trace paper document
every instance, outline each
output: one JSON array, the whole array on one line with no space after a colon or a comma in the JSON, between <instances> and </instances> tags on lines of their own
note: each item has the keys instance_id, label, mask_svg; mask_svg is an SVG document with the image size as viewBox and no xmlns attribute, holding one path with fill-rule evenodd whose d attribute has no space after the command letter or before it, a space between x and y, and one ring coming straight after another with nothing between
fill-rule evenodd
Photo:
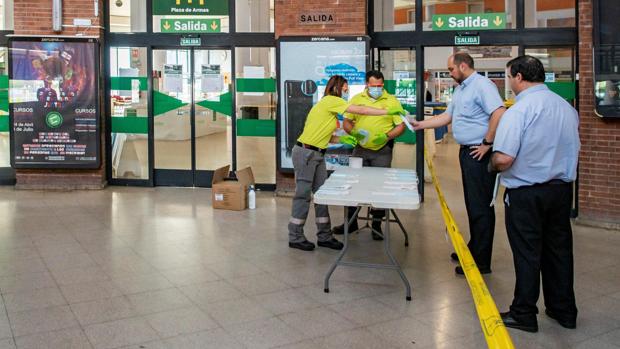
<instances>
[{"instance_id":1,"label":"paper document","mask_svg":"<svg viewBox=\"0 0 620 349\"><path fill-rule=\"evenodd\" d=\"M401 118L406 126L410 131L415 132L415 131L412 126L407 117L407 116L400 114Z\"/></svg>"},{"instance_id":2,"label":"paper document","mask_svg":"<svg viewBox=\"0 0 620 349\"><path fill-rule=\"evenodd\" d=\"M500 176L499 172L496 176L494 188L492 200L490 204L490 207L493 207L495 204L496 199L499 189L500 180Z\"/></svg>"}]
</instances>

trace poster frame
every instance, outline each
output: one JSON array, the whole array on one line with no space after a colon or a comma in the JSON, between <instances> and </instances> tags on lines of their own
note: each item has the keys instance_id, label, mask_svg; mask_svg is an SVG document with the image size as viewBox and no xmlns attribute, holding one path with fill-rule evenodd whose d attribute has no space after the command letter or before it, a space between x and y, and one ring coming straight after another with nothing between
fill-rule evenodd
<instances>
[{"instance_id":1,"label":"poster frame","mask_svg":"<svg viewBox=\"0 0 620 349\"><path fill-rule=\"evenodd\" d=\"M92 67L97 70L93 73L95 91L92 93L96 96L95 101L96 114L95 115L96 120L95 145L95 160L84 164L74 163L67 163L64 161L51 161L43 163L16 163L15 158L15 143L13 105L9 100L10 150L10 157L11 167L15 169L99 169L102 163L101 158L101 130L102 126L101 113L101 79L100 75L102 70L100 64L100 59L101 49L99 40L97 38L89 37L82 38L70 37L14 36L9 38L8 43L8 67L9 81L13 80L13 59L11 51L15 42L59 42L92 43L94 48L93 54L95 61Z\"/></svg>"},{"instance_id":2,"label":"poster frame","mask_svg":"<svg viewBox=\"0 0 620 349\"><path fill-rule=\"evenodd\" d=\"M277 171L281 173L294 173L293 167L282 167L282 161L281 146L282 138L281 133L283 125L281 110L283 103L282 101L285 95L285 91L282 91L281 58L281 44L284 42L300 42L302 43L315 42L319 43L324 42L364 42L366 59L365 62L365 71L369 70L371 66L370 49L370 37L366 35L350 35L346 36L281 36L276 41L276 71L277 89L276 132L276 140L275 145L276 149Z\"/></svg>"}]
</instances>

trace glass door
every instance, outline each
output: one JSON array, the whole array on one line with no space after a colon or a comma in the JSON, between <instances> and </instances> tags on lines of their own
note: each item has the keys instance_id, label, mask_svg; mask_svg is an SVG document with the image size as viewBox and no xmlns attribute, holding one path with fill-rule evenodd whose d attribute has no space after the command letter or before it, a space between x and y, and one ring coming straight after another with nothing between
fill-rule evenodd
<instances>
[{"instance_id":1,"label":"glass door","mask_svg":"<svg viewBox=\"0 0 620 349\"><path fill-rule=\"evenodd\" d=\"M232 100L230 91L231 69L230 50L182 49L153 49L153 102L154 184L166 186L210 186L213 169L232 163L232 147L231 128Z\"/></svg>"}]
</instances>

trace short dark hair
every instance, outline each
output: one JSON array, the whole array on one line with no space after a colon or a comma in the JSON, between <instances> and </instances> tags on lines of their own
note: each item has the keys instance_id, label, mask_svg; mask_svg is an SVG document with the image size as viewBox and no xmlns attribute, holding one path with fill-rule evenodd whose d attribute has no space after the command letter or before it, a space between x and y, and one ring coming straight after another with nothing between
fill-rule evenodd
<instances>
[{"instance_id":1,"label":"short dark hair","mask_svg":"<svg viewBox=\"0 0 620 349\"><path fill-rule=\"evenodd\" d=\"M342 97L342 89L344 85L344 84L348 83L346 78L340 75L333 75L328 81L326 86L324 95L329 95L333 96Z\"/></svg>"},{"instance_id":2,"label":"short dark hair","mask_svg":"<svg viewBox=\"0 0 620 349\"><path fill-rule=\"evenodd\" d=\"M367 72L366 71L365 80L367 83L371 77L372 78L384 80L384 76L381 71L375 70L371 70Z\"/></svg>"},{"instance_id":3,"label":"short dark hair","mask_svg":"<svg viewBox=\"0 0 620 349\"><path fill-rule=\"evenodd\" d=\"M474 70L474 61L472 57L466 52L455 52L453 56L453 60L455 65L460 65L461 63L465 63L469 67Z\"/></svg>"},{"instance_id":4,"label":"short dark hair","mask_svg":"<svg viewBox=\"0 0 620 349\"><path fill-rule=\"evenodd\" d=\"M528 55L524 55L513 59L509 61L505 66L510 69L510 75L515 78L518 73L521 73L523 80L529 82L537 82L541 83L545 81L545 70L543 65L541 61L534 57Z\"/></svg>"}]
</instances>

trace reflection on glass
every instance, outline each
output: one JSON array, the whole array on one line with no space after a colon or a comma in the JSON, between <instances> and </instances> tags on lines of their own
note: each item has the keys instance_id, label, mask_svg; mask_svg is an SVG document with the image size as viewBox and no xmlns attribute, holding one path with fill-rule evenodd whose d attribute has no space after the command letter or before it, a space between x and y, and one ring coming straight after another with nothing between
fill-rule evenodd
<instances>
[{"instance_id":1,"label":"reflection on glass","mask_svg":"<svg viewBox=\"0 0 620 349\"><path fill-rule=\"evenodd\" d=\"M232 126L231 122L232 108L232 95L230 89L232 77L231 68L231 52L227 50L194 50L194 91L196 150L196 170L214 170L223 166L232 164Z\"/></svg>"},{"instance_id":2,"label":"reflection on glass","mask_svg":"<svg viewBox=\"0 0 620 349\"><path fill-rule=\"evenodd\" d=\"M153 50L153 80L154 147L155 169L178 169L191 170L191 93L190 50Z\"/></svg>"},{"instance_id":3,"label":"reflection on glass","mask_svg":"<svg viewBox=\"0 0 620 349\"><path fill-rule=\"evenodd\" d=\"M572 27L575 27L575 8L576 0L538 0L536 1L525 1L525 27L530 28Z\"/></svg>"},{"instance_id":4,"label":"reflection on glass","mask_svg":"<svg viewBox=\"0 0 620 349\"><path fill-rule=\"evenodd\" d=\"M146 32L146 0L109 0L109 7L110 32Z\"/></svg>"},{"instance_id":5,"label":"reflection on glass","mask_svg":"<svg viewBox=\"0 0 620 349\"><path fill-rule=\"evenodd\" d=\"M424 20L423 25L423 30L433 30L433 16L438 15L461 15L459 14L481 15L490 13L497 14L505 14L505 24L498 21L498 25L503 28L516 28L516 0L505 0L500 1L488 0L423 0L423 7L424 5L423 16ZM503 16L499 19L503 22ZM470 18L474 19L477 17L473 16ZM534 1L525 1L529 3Z\"/></svg>"},{"instance_id":6,"label":"reflection on glass","mask_svg":"<svg viewBox=\"0 0 620 349\"><path fill-rule=\"evenodd\" d=\"M14 30L13 19L13 8L14 0L0 0L0 30Z\"/></svg>"},{"instance_id":7,"label":"reflection on glass","mask_svg":"<svg viewBox=\"0 0 620 349\"><path fill-rule=\"evenodd\" d=\"M595 90L596 102L598 106L620 106L620 80L608 80L604 81L597 81L595 85Z\"/></svg>"},{"instance_id":8,"label":"reflection on glass","mask_svg":"<svg viewBox=\"0 0 620 349\"><path fill-rule=\"evenodd\" d=\"M415 0L386 0L382 1L374 1L374 31L411 31L415 30Z\"/></svg>"},{"instance_id":9,"label":"reflection on glass","mask_svg":"<svg viewBox=\"0 0 620 349\"><path fill-rule=\"evenodd\" d=\"M236 0L235 7L236 31L239 32L274 32L274 0Z\"/></svg>"},{"instance_id":10,"label":"reflection on glass","mask_svg":"<svg viewBox=\"0 0 620 349\"><path fill-rule=\"evenodd\" d=\"M275 145L276 82L275 55L275 48L236 48L235 54L236 60L236 85L237 153L237 168L244 168L251 165L256 183L275 183L276 158Z\"/></svg>"},{"instance_id":11,"label":"reflection on glass","mask_svg":"<svg viewBox=\"0 0 620 349\"><path fill-rule=\"evenodd\" d=\"M112 146L111 150L112 166L112 178L138 179L149 179L148 158L148 124L147 71L146 60L147 50L143 47L129 47L127 48L111 48L110 57L111 85L110 92L111 104Z\"/></svg>"},{"instance_id":12,"label":"reflection on glass","mask_svg":"<svg viewBox=\"0 0 620 349\"><path fill-rule=\"evenodd\" d=\"M380 64L379 69L385 77L384 86L387 91L395 96L409 113L415 115L417 102L416 63L416 54L414 50L381 50L379 58ZM392 165L394 167L415 169L415 137L408 129L403 135L396 139L396 146L394 147Z\"/></svg>"},{"instance_id":13,"label":"reflection on glass","mask_svg":"<svg viewBox=\"0 0 620 349\"><path fill-rule=\"evenodd\" d=\"M551 90L570 102L575 103L576 88L574 67L575 65L575 53L573 48L537 48L535 49L526 49L525 54L533 56L539 59L543 64L546 73L545 82Z\"/></svg>"}]
</instances>

